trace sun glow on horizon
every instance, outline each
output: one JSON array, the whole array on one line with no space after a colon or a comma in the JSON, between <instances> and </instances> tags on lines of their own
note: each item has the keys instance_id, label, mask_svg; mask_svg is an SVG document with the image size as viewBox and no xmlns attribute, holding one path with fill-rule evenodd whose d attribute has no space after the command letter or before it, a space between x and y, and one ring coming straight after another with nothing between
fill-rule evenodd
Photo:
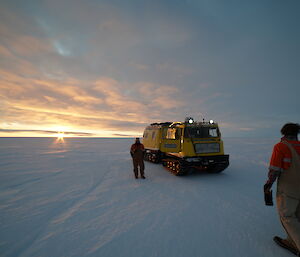
<instances>
[{"instance_id":1,"label":"sun glow on horizon","mask_svg":"<svg viewBox=\"0 0 300 257\"><path fill-rule=\"evenodd\" d=\"M100 137L109 138L120 137L124 138L142 136L142 130L126 130L108 129L104 129L100 127L86 127L80 126L78 127L74 126L50 124L46 124L42 126L29 126L26 124L6 124L0 122L0 137L51 137L55 139L55 141L66 141L65 138L69 138L78 137L78 138L93 137L97 138Z\"/></svg>"},{"instance_id":2,"label":"sun glow on horizon","mask_svg":"<svg viewBox=\"0 0 300 257\"><path fill-rule=\"evenodd\" d=\"M51 129L52 130L57 131L57 133L53 135L53 136L57 138L56 142L64 142L64 138L70 136L69 133L65 133L65 132L70 130L70 128L65 126L56 126Z\"/></svg>"},{"instance_id":3,"label":"sun glow on horizon","mask_svg":"<svg viewBox=\"0 0 300 257\"><path fill-rule=\"evenodd\" d=\"M64 132L58 132L56 135L57 139L56 140L57 143L60 142L64 143L64 138L65 136Z\"/></svg>"}]
</instances>

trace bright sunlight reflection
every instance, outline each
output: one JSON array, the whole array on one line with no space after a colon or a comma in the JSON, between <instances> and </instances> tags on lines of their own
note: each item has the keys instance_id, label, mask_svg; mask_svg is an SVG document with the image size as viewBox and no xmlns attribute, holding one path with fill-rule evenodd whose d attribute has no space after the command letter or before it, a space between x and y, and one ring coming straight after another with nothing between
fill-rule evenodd
<instances>
[{"instance_id":1,"label":"bright sunlight reflection","mask_svg":"<svg viewBox=\"0 0 300 257\"><path fill-rule=\"evenodd\" d=\"M60 142L64 142L64 135L65 137L64 132L58 132L57 136L56 134L57 140L56 138L56 143Z\"/></svg>"}]
</instances>

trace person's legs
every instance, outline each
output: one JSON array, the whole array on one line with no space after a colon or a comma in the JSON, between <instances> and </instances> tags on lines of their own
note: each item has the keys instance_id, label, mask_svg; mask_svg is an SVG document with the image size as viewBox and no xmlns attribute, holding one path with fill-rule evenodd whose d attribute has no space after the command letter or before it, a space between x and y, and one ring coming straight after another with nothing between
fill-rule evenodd
<instances>
[{"instance_id":1,"label":"person's legs","mask_svg":"<svg viewBox=\"0 0 300 257\"><path fill-rule=\"evenodd\" d=\"M134 169L133 169L135 177L136 178L138 178L138 161L135 159L133 159L133 165Z\"/></svg>"},{"instance_id":2,"label":"person's legs","mask_svg":"<svg viewBox=\"0 0 300 257\"><path fill-rule=\"evenodd\" d=\"M144 176L144 168L145 170L144 161L142 160L139 161L140 174L142 178L146 178Z\"/></svg>"},{"instance_id":3,"label":"person's legs","mask_svg":"<svg viewBox=\"0 0 300 257\"><path fill-rule=\"evenodd\" d=\"M300 200L298 199L292 198L282 193L277 195L277 203L278 211L282 225L286 231L287 235L286 242L288 242L290 246L296 248L299 253L300 249Z\"/></svg>"},{"instance_id":4,"label":"person's legs","mask_svg":"<svg viewBox=\"0 0 300 257\"><path fill-rule=\"evenodd\" d=\"M276 235L273 239L278 245L288 250L294 254L298 256L300 256L300 254L296 247L287 239L283 239L277 236Z\"/></svg>"},{"instance_id":5,"label":"person's legs","mask_svg":"<svg viewBox=\"0 0 300 257\"><path fill-rule=\"evenodd\" d=\"M287 239L295 245L300 253L300 205L300 200L288 198L288 203L290 211L290 215L286 217L283 217L284 226L286 230L288 235Z\"/></svg>"}]
</instances>

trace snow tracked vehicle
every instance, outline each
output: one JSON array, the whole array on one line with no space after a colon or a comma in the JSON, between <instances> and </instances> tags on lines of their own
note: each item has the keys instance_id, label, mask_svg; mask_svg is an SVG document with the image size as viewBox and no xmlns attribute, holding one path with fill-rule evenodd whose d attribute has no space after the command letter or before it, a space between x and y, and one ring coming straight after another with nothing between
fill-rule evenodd
<instances>
[{"instance_id":1,"label":"snow tracked vehicle","mask_svg":"<svg viewBox=\"0 0 300 257\"><path fill-rule=\"evenodd\" d=\"M145 128L143 136L143 142L145 149L145 160L156 163L163 163L164 166L174 174L178 176L187 174L191 170L200 170L215 173L221 172L229 166L229 155L224 154L223 142L221 139L221 134L219 130L218 124L212 121L206 122L204 120L201 122L196 122L191 118L186 118L185 122L175 122L153 123Z\"/></svg>"}]
</instances>

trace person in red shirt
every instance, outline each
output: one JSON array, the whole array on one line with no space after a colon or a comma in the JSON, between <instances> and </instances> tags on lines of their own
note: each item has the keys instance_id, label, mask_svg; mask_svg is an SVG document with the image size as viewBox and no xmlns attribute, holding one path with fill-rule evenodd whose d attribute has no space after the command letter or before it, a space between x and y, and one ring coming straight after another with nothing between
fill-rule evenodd
<instances>
[{"instance_id":1,"label":"person in red shirt","mask_svg":"<svg viewBox=\"0 0 300 257\"><path fill-rule=\"evenodd\" d=\"M282 127L281 132L283 135L281 142L277 143L274 147L269 166L268 179L264 185L264 189L266 205L273 205L270 195L272 194L271 188L274 182L277 180L277 186L276 199L279 216L282 224L287 234L287 238L283 239L277 236L273 238L277 244L291 251L296 255L300 256L300 142L298 139L298 135L300 132L300 128L299 124L291 123L287 123Z\"/></svg>"},{"instance_id":2,"label":"person in red shirt","mask_svg":"<svg viewBox=\"0 0 300 257\"><path fill-rule=\"evenodd\" d=\"M137 137L135 143L131 146L130 153L132 157L133 160L134 172L136 180L138 177L138 169L139 167L140 174L142 179L145 179L144 172L145 167L144 164L144 146Z\"/></svg>"}]
</instances>

